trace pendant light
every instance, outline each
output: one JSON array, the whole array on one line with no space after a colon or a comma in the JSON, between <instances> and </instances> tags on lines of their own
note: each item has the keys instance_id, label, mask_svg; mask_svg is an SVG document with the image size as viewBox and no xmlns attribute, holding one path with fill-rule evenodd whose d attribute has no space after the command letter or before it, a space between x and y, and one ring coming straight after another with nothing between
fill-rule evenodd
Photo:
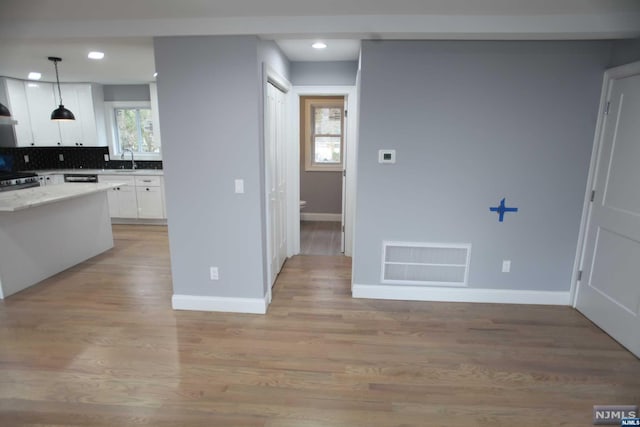
<instances>
[{"instance_id":1,"label":"pendant light","mask_svg":"<svg viewBox=\"0 0 640 427\"><path fill-rule=\"evenodd\" d=\"M62 100L58 70L57 63L62 61L62 59L58 57L48 57L48 59L54 63L55 71L60 103L58 108L54 110L51 114L51 120L60 121L66 121L75 120L74 114L69 110L64 107Z\"/></svg>"},{"instance_id":2,"label":"pendant light","mask_svg":"<svg viewBox=\"0 0 640 427\"><path fill-rule=\"evenodd\" d=\"M0 117L4 117L11 118L11 114L7 107L1 103L0 104Z\"/></svg>"}]
</instances>

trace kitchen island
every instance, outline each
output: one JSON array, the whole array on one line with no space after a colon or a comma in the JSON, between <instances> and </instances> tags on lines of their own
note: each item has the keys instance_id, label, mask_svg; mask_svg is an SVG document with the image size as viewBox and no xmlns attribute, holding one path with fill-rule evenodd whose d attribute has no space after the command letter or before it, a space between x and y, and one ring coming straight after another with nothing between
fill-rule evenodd
<instances>
[{"instance_id":1,"label":"kitchen island","mask_svg":"<svg viewBox=\"0 0 640 427\"><path fill-rule=\"evenodd\" d=\"M0 192L0 299L5 298L64 270L101 253L113 247L113 239L106 192L120 183L68 183L58 185Z\"/></svg>"}]
</instances>

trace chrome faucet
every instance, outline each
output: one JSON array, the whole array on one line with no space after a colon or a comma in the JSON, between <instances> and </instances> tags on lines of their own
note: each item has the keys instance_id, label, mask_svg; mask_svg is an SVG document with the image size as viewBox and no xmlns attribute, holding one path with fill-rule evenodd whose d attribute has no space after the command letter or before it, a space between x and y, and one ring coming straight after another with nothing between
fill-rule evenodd
<instances>
[{"instance_id":1,"label":"chrome faucet","mask_svg":"<svg viewBox=\"0 0 640 427\"><path fill-rule=\"evenodd\" d=\"M131 154L131 169L134 170L138 167L137 166L134 159L134 152L130 149L122 149L121 160L124 160L125 154L126 152L130 152Z\"/></svg>"}]
</instances>

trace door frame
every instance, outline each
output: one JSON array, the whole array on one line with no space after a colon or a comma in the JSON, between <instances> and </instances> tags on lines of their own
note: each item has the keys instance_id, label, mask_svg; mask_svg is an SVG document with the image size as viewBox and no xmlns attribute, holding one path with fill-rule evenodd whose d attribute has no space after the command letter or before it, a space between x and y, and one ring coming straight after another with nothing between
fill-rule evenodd
<instances>
[{"instance_id":1,"label":"door frame","mask_svg":"<svg viewBox=\"0 0 640 427\"><path fill-rule=\"evenodd\" d=\"M291 83L277 72L269 65L263 63L262 106L262 138L260 150L262 154L262 171L264 182L263 189L263 210L264 214L262 220L264 231L265 240L264 251L264 274L266 274L266 287L267 305L271 303L272 299L271 264L271 241L269 201L269 185L268 155L265 150L266 144L267 134L268 89L268 85L272 84L284 93L285 97L284 113L285 127L288 125L290 105L291 101ZM285 210L287 215L289 215L290 209L289 203L291 191L290 182L290 175L287 168L286 176L287 184L286 206ZM285 143L285 147L290 147L290 133L284 132ZM287 239L291 237L287 223ZM285 160L287 167L291 159L287 157ZM287 247L287 257L290 256Z\"/></svg>"},{"instance_id":2,"label":"door frame","mask_svg":"<svg viewBox=\"0 0 640 427\"><path fill-rule=\"evenodd\" d=\"M292 209L286 213L289 227L289 256L300 253L300 169L300 96L345 96L345 107L348 113L344 120L347 129L344 150L345 190L343 194L344 238L345 256L352 256L355 213L356 178L357 128L358 107L357 102L357 86L293 86L292 93L290 124L290 154L288 180L291 190L287 196L290 197L288 206Z\"/></svg>"},{"instance_id":3,"label":"door frame","mask_svg":"<svg viewBox=\"0 0 640 427\"><path fill-rule=\"evenodd\" d=\"M584 261L584 256L587 242L586 239L587 230L591 217L591 195L594 190L594 183L600 157L606 109L612 86L612 81L638 74L640 74L640 60L632 63L608 69L604 73L596 126L587 182L584 199L576 253L571 280L570 300L572 301L572 307L576 309L577 303L577 298L580 286L579 273L583 269Z\"/></svg>"}]
</instances>

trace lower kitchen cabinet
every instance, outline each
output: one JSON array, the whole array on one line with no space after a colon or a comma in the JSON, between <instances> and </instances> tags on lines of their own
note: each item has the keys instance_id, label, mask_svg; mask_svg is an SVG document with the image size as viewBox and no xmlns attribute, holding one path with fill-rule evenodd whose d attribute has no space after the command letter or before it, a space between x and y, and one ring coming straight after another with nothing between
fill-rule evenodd
<instances>
[{"instance_id":1,"label":"lower kitchen cabinet","mask_svg":"<svg viewBox=\"0 0 640 427\"><path fill-rule=\"evenodd\" d=\"M100 175L99 180L101 182L121 183L126 185L118 186L108 192L108 197L111 218L125 219L166 219L165 214L163 192L162 177L157 176L129 175L124 174L120 175Z\"/></svg>"},{"instance_id":2,"label":"lower kitchen cabinet","mask_svg":"<svg viewBox=\"0 0 640 427\"><path fill-rule=\"evenodd\" d=\"M39 175L38 178L39 181L41 186L60 184L64 183L64 175L62 174L48 174L46 175Z\"/></svg>"},{"instance_id":3,"label":"lower kitchen cabinet","mask_svg":"<svg viewBox=\"0 0 640 427\"><path fill-rule=\"evenodd\" d=\"M160 187L136 187L136 191L138 206L138 218L156 219L160 219L164 218L162 195Z\"/></svg>"}]
</instances>

